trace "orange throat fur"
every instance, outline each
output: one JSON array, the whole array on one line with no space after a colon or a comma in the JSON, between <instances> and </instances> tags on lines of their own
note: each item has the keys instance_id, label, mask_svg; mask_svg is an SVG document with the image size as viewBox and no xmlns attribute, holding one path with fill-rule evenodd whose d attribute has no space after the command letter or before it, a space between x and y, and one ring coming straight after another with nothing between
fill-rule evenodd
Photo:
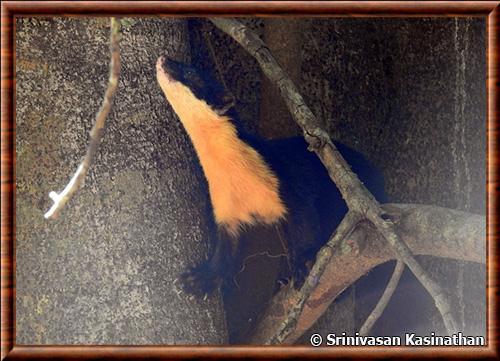
<instances>
[{"instance_id":1,"label":"orange throat fur","mask_svg":"<svg viewBox=\"0 0 500 361\"><path fill-rule=\"evenodd\" d=\"M231 235L236 236L242 227L259 222L266 224L273 224L286 216L286 208L279 195L279 183L278 179L258 152L240 139L234 126L229 117L219 115L214 111L203 101L196 98L189 88L178 82L169 78L164 72L158 71L158 81L166 96L190 137L197 154L208 183L211 201L217 225L224 227Z\"/></svg>"}]
</instances>

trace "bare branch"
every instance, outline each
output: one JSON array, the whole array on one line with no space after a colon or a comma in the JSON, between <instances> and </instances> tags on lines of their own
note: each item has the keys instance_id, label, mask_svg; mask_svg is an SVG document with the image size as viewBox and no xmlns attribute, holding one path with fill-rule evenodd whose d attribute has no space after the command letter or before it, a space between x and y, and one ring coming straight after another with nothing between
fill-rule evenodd
<instances>
[{"instance_id":1,"label":"bare branch","mask_svg":"<svg viewBox=\"0 0 500 361\"><path fill-rule=\"evenodd\" d=\"M101 141L104 126L106 118L111 108L114 95L118 86L118 82L120 71L120 53L119 49L120 31L121 24L120 21L112 16L111 23L110 48L111 56L109 78L108 84L101 107L96 117L95 123L90 133L90 139L86 155L78 167L77 170L63 191L59 193L53 191L49 193L49 196L54 202L52 206L43 216L47 219L53 219L57 218L61 210L83 183L86 175Z\"/></svg>"},{"instance_id":2,"label":"bare branch","mask_svg":"<svg viewBox=\"0 0 500 361\"><path fill-rule=\"evenodd\" d=\"M486 263L486 250L485 246L486 224L485 217L460 211L433 206L406 204L385 204L382 209L391 217L400 236L415 255L428 255L480 263ZM362 222L345 241L337 246L315 288L304 306L294 331L283 342L287 344L292 343L314 324L330 305L343 291L376 266L397 258L387 241L368 224ZM289 313L298 298L298 291L287 287L278 292L261 315L249 341L253 344L263 344L278 332L279 327Z\"/></svg>"},{"instance_id":3,"label":"bare branch","mask_svg":"<svg viewBox=\"0 0 500 361\"><path fill-rule=\"evenodd\" d=\"M327 169L329 174L344 198L350 211L357 212L374 224L377 229L398 254L398 258L404 262L411 270L433 298L448 331L451 335L457 331L457 324L450 312L451 307L441 288L435 281L431 279L415 259L408 248L395 232L392 222L382 219L383 212L379 204L351 170L349 166L337 150L327 133L320 127L318 122L293 83L274 58L264 42L250 29L235 19L225 18L210 18L214 25L225 32L239 43L251 54L256 58L264 74L277 85L290 112L295 120L303 130L304 136L309 145L309 149L315 152ZM285 333L292 333L294 322L290 322L286 329L280 328L277 334L271 337L272 341L282 339ZM289 317L293 318L302 301L300 297L297 306L290 311Z\"/></svg>"},{"instance_id":4,"label":"bare branch","mask_svg":"<svg viewBox=\"0 0 500 361\"><path fill-rule=\"evenodd\" d=\"M367 318L364 323L360 329L359 334L363 336L368 334L371 330L373 326L380 317L385 309L399 283L400 278L404 270L404 263L398 260L395 267L392 275L385 289L383 294L375 307Z\"/></svg>"}]
</instances>

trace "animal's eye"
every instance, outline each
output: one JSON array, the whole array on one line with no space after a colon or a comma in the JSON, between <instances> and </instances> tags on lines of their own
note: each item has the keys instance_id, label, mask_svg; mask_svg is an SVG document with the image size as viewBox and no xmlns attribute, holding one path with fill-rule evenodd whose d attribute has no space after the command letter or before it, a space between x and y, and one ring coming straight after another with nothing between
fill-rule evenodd
<instances>
[{"instance_id":1,"label":"animal's eye","mask_svg":"<svg viewBox=\"0 0 500 361\"><path fill-rule=\"evenodd\" d=\"M185 74L186 77L190 78L194 78L196 74L194 70L190 69L186 69Z\"/></svg>"}]
</instances>

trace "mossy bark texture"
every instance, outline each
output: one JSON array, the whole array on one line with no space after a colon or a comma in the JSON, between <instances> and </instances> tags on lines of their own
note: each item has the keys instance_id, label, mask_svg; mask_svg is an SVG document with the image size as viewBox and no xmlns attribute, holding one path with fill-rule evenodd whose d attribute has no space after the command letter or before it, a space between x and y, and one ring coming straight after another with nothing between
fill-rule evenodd
<instances>
[{"instance_id":1,"label":"mossy bark texture","mask_svg":"<svg viewBox=\"0 0 500 361\"><path fill-rule=\"evenodd\" d=\"M113 107L108 117L102 143L83 185L55 221L44 220L43 214L50 206L49 191L63 189L85 153L90 132L107 83L109 59L109 18L19 18L16 25L16 187L17 236L16 247L16 344L218 344L226 341L226 330L220 295L216 294L206 300L190 300L183 294L177 295L173 282L185 268L205 258L208 249L209 207L206 185L189 141L156 83L155 64L159 55L166 54L181 60L190 57L185 22L171 19L133 19L125 24L121 44L122 71Z\"/></svg>"}]
</instances>

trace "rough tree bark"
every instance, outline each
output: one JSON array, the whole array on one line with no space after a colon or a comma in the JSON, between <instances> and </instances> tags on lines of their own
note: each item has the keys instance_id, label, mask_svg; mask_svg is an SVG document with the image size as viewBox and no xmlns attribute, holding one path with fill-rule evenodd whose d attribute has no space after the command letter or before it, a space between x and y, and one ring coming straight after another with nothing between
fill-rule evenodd
<instances>
[{"instance_id":1,"label":"rough tree bark","mask_svg":"<svg viewBox=\"0 0 500 361\"><path fill-rule=\"evenodd\" d=\"M17 279L16 326L18 344L212 344L226 342L226 332L221 300L218 294L205 301L192 301L176 293L172 283L181 271L207 254L208 200L202 173L193 160L195 155L187 138L156 84L154 66L159 55L165 53L183 60L189 55L184 21L175 20L143 19L135 21L125 29L121 43L122 72L114 105L107 122L103 141L83 187L69 203L57 221L45 221L42 213L50 207L48 191L63 188L85 153L91 128L107 82L109 19L22 18L17 20L16 34L17 118L16 209L17 215L16 274Z\"/></svg>"}]
</instances>

